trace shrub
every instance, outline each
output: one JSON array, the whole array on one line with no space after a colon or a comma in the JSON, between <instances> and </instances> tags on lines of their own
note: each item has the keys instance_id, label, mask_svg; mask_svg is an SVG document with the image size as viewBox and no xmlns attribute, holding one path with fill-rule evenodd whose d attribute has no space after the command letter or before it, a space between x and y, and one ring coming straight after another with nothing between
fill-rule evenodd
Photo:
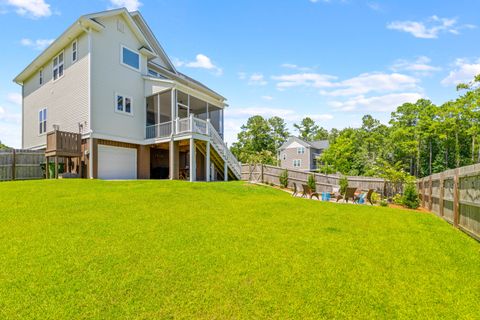
<instances>
[{"instance_id":1,"label":"shrub","mask_svg":"<svg viewBox=\"0 0 480 320\"><path fill-rule=\"evenodd\" d=\"M384 200L381 200L379 204L381 205L379 206L386 207L388 206L388 204L387 200L383 199Z\"/></svg>"},{"instance_id":2,"label":"shrub","mask_svg":"<svg viewBox=\"0 0 480 320\"><path fill-rule=\"evenodd\" d=\"M398 194L395 194L393 198L392 197L392 202L397 205L403 205L403 199L402 195Z\"/></svg>"},{"instance_id":3,"label":"shrub","mask_svg":"<svg viewBox=\"0 0 480 320\"><path fill-rule=\"evenodd\" d=\"M287 188L288 186L288 170L284 170L280 175L279 178L281 187L283 188Z\"/></svg>"},{"instance_id":4,"label":"shrub","mask_svg":"<svg viewBox=\"0 0 480 320\"><path fill-rule=\"evenodd\" d=\"M316 191L316 183L314 175L309 175L307 181L307 185L309 186L312 191Z\"/></svg>"},{"instance_id":5,"label":"shrub","mask_svg":"<svg viewBox=\"0 0 480 320\"><path fill-rule=\"evenodd\" d=\"M348 186L348 180L346 176L342 176L339 182L340 188L340 194L344 195Z\"/></svg>"},{"instance_id":6,"label":"shrub","mask_svg":"<svg viewBox=\"0 0 480 320\"><path fill-rule=\"evenodd\" d=\"M412 209L416 209L419 207L420 203L419 197L415 184L411 183L408 183L405 188L403 197L402 198L403 205L407 207Z\"/></svg>"},{"instance_id":7,"label":"shrub","mask_svg":"<svg viewBox=\"0 0 480 320\"><path fill-rule=\"evenodd\" d=\"M381 198L380 194L376 192L373 192L371 196L371 199L374 204L378 203L378 202Z\"/></svg>"}]
</instances>

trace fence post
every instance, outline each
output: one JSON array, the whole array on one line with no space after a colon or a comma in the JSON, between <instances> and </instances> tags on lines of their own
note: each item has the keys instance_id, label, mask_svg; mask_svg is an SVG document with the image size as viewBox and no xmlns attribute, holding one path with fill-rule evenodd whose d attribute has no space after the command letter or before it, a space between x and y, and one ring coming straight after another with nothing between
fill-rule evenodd
<instances>
[{"instance_id":1,"label":"fence post","mask_svg":"<svg viewBox=\"0 0 480 320\"><path fill-rule=\"evenodd\" d=\"M454 182L454 186L453 195L454 199L453 204L453 209L454 213L453 222L454 227L458 227L459 217L459 191L458 193L459 185L458 187L459 182L458 169L455 169Z\"/></svg>"},{"instance_id":2,"label":"fence post","mask_svg":"<svg viewBox=\"0 0 480 320\"><path fill-rule=\"evenodd\" d=\"M432 197L432 176L430 176L429 181L429 202L428 207L429 211L432 211L432 204L433 206Z\"/></svg>"},{"instance_id":3,"label":"fence post","mask_svg":"<svg viewBox=\"0 0 480 320\"><path fill-rule=\"evenodd\" d=\"M16 178L16 174L15 176L16 170L16 153L15 149L12 149L12 163L11 170L12 168L11 176L12 178L10 179L15 180Z\"/></svg>"},{"instance_id":4,"label":"fence post","mask_svg":"<svg viewBox=\"0 0 480 320\"><path fill-rule=\"evenodd\" d=\"M261 167L261 183L264 183L264 165L262 162Z\"/></svg>"},{"instance_id":5,"label":"fence post","mask_svg":"<svg viewBox=\"0 0 480 320\"><path fill-rule=\"evenodd\" d=\"M425 208L425 181L423 177L422 180L422 207Z\"/></svg>"},{"instance_id":6,"label":"fence post","mask_svg":"<svg viewBox=\"0 0 480 320\"><path fill-rule=\"evenodd\" d=\"M442 218L444 215L444 175L443 172L440 176L439 189L439 214Z\"/></svg>"}]
</instances>

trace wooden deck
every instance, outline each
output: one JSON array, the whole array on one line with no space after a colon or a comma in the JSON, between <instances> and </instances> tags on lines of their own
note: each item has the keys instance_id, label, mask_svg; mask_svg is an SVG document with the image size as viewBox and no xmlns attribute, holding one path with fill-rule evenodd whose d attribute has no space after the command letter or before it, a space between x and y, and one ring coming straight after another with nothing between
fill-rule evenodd
<instances>
[{"instance_id":1,"label":"wooden deck","mask_svg":"<svg viewBox=\"0 0 480 320\"><path fill-rule=\"evenodd\" d=\"M81 134L61 131L55 130L47 134L47 144L45 154L46 157L81 157Z\"/></svg>"}]
</instances>

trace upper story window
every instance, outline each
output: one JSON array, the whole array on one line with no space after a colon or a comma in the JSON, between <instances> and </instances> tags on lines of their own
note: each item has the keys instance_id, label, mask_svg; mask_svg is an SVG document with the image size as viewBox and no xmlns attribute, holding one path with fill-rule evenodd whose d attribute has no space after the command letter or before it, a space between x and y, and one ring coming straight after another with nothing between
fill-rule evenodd
<instances>
[{"instance_id":1,"label":"upper story window","mask_svg":"<svg viewBox=\"0 0 480 320\"><path fill-rule=\"evenodd\" d=\"M137 71L140 71L140 55L136 52L124 46L121 46L121 63L126 66L132 68Z\"/></svg>"},{"instance_id":2,"label":"upper story window","mask_svg":"<svg viewBox=\"0 0 480 320\"><path fill-rule=\"evenodd\" d=\"M47 123L47 108L44 108L39 111L39 134L43 134L46 133L47 126L46 121Z\"/></svg>"},{"instance_id":3,"label":"upper story window","mask_svg":"<svg viewBox=\"0 0 480 320\"><path fill-rule=\"evenodd\" d=\"M78 58L78 44L77 40L76 40L72 42L72 63L76 62Z\"/></svg>"},{"instance_id":4,"label":"upper story window","mask_svg":"<svg viewBox=\"0 0 480 320\"><path fill-rule=\"evenodd\" d=\"M40 69L39 72L39 84L42 85L43 83L43 69Z\"/></svg>"},{"instance_id":5,"label":"upper story window","mask_svg":"<svg viewBox=\"0 0 480 320\"><path fill-rule=\"evenodd\" d=\"M304 154L305 152L305 148L303 147L298 147L297 150L297 154Z\"/></svg>"},{"instance_id":6,"label":"upper story window","mask_svg":"<svg viewBox=\"0 0 480 320\"><path fill-rule=\"evenodd\" d=\"M286 160L287 157L285 152L283 155L283 160Z\"/></svg>"},{"instance_id":7,"label":"upper story window","mask_svg":"<svg viewBox=\"0 0 480 320\"><path fill-rule=\"evenodd\" d=\"M64 73L64 54L63 50L60 54L53 59L53 79L54 81L62 77Z\"/></svg>"},{"instance_id":8,"label":"upper story window","mask_svg":"<svg viewBox=\"0 0 480 320\"><path fill-rule=\"evenodd\" d=\"M116 94L115 111L121 113L132 115L132 98L121 94Z\"/></svg>"}]
</instances>

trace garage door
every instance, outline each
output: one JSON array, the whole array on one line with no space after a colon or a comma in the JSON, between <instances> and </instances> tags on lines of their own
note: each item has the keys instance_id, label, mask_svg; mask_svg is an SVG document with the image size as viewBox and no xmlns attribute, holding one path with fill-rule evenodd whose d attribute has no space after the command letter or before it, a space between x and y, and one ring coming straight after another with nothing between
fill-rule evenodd
<instances>
[{"instance_id":1,"label":"garage door","mask_svg":"<svg viewBox=\"0 0 480 320\"><path fill-rule=\"evenodd\" d=\"M137 149L117 147L102 145L98 145L98 178L103 179L137 179Z\"/></svg>"}]
</instances>

